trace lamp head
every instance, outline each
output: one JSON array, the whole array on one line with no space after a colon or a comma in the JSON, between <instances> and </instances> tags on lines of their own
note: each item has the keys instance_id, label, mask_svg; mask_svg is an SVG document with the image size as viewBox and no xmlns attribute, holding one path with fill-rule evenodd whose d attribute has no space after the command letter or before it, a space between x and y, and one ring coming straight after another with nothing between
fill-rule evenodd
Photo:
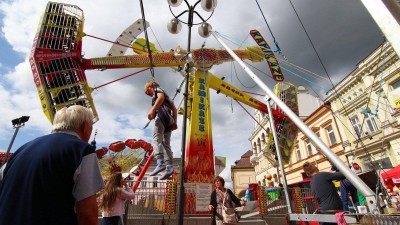
<instances>
[{"instance_id":1,"label":"lamp head","mask_svg":"<svg viewBox=\"0 0 400 225\"><path fill-rule=\"evenodd\" d=\"M210 36L212 31L212 27L209 23L205 22L201 24L200 24L198 28L198 32L201 37L206 38Z\"/></svg>"},{"instance_id":2,"label":"lamp head","mask_svg":"<svg viewBox=\"0 0 400 225\"><path fill-rule=\"evenodd\" d=\"M172 7L177 7L184 1L182 0L167 0L169 5Z\"/></svg>"},{"instance_id":3,"label":"lamp head","mask_svg":"<svg viewBox=\"0 0 400 225\"><path fill-rule=\"evenodd\" d=\"M175 34L179 33L181 31L182 27L182 26L179 20L175 18L173 19L167 24L167 28L170 33Z\"/></svg>"},{"instance_id":4,"label":"lamp head","mask_svg":"<svg viewBox=\"0 0 400 225\"><path fill-rule=\"evenodd\" d=\"M12 125L14 126L18 126L22 125L28 121L30 117L28 116L22 116L22 117L15 119L12 120Z\"/></svg>"},{"instance_id":5,"label":"lamp head","mask_svg":"<svg viewBox=\"0 0 400 225\"><path fill-rule=\"evenodd\" d=\"M205 10L207 12L211 12L216 8L217 4L217 0L201 0L201 5L204 11Z\"/></svg>"}]
</instances>

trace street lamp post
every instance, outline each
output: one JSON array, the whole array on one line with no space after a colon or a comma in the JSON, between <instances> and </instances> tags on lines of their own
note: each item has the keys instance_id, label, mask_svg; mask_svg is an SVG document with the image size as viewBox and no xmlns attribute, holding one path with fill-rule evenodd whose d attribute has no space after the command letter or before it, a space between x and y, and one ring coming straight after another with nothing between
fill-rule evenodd
<instances>
[{"instance_id":1,"label":"street lamp post","mask_svg":"<svg viewBox=\"0 0 400 225\"><path fill-rule=\"evenodd\" d=\"M199 32L200 36L205 37L210 36L212 28L206 21L211 18L212 14L205 20L195 10L196 7L200 2L203 9L208 12L213 12L217 4L217 0L200 0L196 1L194 5L190 5L187 0L184 1L188 9L176 16L172 11L171 7L178 7L184 0L167 0L172 14L175 17L169 22L167 27L169 32L176 34L180 32L181 28L181 23L187 24L188 28L188 42L186 56L185 73L186 71L185 80L186 78L184 97L184 111L182 129L181 154L180 180L179 199L179 207L177 213L178 218L177 221L177 225L183 225L184 219L184 193L185 171L184 167L185 167L186 136L187 116L187 109L188 91L190 70L190 66L191 58L190 60L191 40L191 29L193 25L199 25ZM186 13L188 13L188 21L189 22L185 23L178 18ZM202 22L198 24L194 24L193 19L195 14L200 18Z\"/></svg>"},{"instance_id":2,"label":"street lamp post","mask_svg":"<svg viewBox=\"0 0 400 225\"><path fill-rule=\"evenodd\" d=\"M14 119L11 121L14 128L16 128L13 136L10 143L5 155L0 166L0 168L7 162L8 156L14 141L18 132L20 127L24 126L27 121L29 120L29 116L22 116L22 117Z\"/></svg>"}]
</instances>

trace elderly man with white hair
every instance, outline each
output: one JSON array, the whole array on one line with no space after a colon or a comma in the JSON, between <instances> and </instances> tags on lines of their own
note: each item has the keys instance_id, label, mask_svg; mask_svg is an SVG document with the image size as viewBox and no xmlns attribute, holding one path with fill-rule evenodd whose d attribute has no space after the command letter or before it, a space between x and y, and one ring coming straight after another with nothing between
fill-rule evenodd
<instances>
[{"instance_id":1,"label":"elderly man with white hair","mask_svg":"<svg viewBox=\"0 0 400 225\"><path fill-rule=\"evenodd\" d=\"M104 185L94 147L88 143L93 127L93 114L89 109L76 105L59 110L54 117L52 133L35 139L20 147L3 167L2 181L0 187L0 224L25 225L95 225L98 221L98 208L96 198L96 193L104 188Z\"/></svg>"}]
</instances>

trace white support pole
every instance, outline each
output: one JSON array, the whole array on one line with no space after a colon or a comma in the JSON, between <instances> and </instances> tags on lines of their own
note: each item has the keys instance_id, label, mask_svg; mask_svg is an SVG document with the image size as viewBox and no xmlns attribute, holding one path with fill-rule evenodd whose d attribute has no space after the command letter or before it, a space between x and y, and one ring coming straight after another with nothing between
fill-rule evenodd
<instances>
[{"instance_id":1,"label":"white support pole","mask_svg":"<svg viewBox=\"0 0 400 225\"><path fill-rule=\"evenodd\" d=\"M280 148L278 142L278 138L276 130L274 126L274 118L272 113L271 106L270 107L271 101L270 103L271 97L268 96L264 97L265 101L266 99L269 116L269 120L271 127L271 128L273 135L276 152L277 154L280 171L283 183L284 193L288 211L289 215L292 212L289 195L287 187L287 180L285 175L284 166L282 162L282 157Z\"/></svg>"},{"instance_id":2,"label":"white support pole","mask_svg":"<svg viewBox=\"0 0 400 225\"><path fill-rule=\"evenodd\" d=\"M396 20L396 19L382 1L383 0L361 0L361 1L374 20L385 36L388 41L391 45L398 56L400 57L400 24Z\"/></svg>"},{"instance_id":3,"label":"white support pole","mask_svg":"<svg viewBox=\"0 0 400 225\"><path fill-rule=\"evenodd\" d=\"M367 201L368 206L371 211L375 211L375 205L376 201L375 194L345 163L333 152L329 148L326 144L322 142L318 136L305 124L303 122L285 103L280 100L258 76L254 74L236 54L216 35L217 32L213 31L212 34L216 39L240 65L243 69L266 93L275 103L291 120L310 140L314 145L318 147L321 152L331 161L355 187L364 195Z\"/></svg>"}]
</instances>

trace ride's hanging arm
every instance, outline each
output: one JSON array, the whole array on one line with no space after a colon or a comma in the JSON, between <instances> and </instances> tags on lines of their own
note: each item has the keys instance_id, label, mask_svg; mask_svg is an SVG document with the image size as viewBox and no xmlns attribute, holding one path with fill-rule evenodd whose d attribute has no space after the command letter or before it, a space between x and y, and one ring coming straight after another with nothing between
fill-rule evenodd
<instances>
[{"instance_id":1,"label":"ride's hanging arm","mask_svg":"<svg viewBox=\"0 0 400 225\"><path fill-rule=\"evenodd\" d=\"M270 110L275 119L274 126L277 132L279 149L280 149L282 157L282 163L287 164L294 146L294 142L297 135L298 128L295 125L281 109L277 107ZM217 91L217 93L221 93L226 95L255 109L257 109L265 113L269 113L267 105L261 102L239 89L212 74L209 71L207 77L207 82L209 82L209 87ZM294 112L298 115L297 87L287 82L282 82L275 85L275 94ZM277 160L276 158L277 154L272 133L269 133L265 149L263 149L265 155L271 164L276 164Z\"/></svg>"},{"instance_id":2,"label":"ride's hanging arm","mask_svg":"<svg viewBox=\"0 0 400 225\"><path fill-rule=\"evenodd\" d=\"M141 55L115 56L111 57L103 57L87 59L82 59L83 65L85 69L106 69L129 68L140 68L147 67L150 63L150 58L143 54ZM193 50L192 53L193 60L200 62L204 61L204 66L210 68L214 65L221 64L225 62L231 61L234 59L224 50L208 49L204 48L204 59L200 49ZM186 56L177 57L175 52L160 52L152 54L153 67L169 67L184 66L186 62ZM251 46L243 50L233 50L241 59L246 59L255 62L259 62L263 61L262 52L257 46Z\"/></svg>"},{"instance_id":3,"label":"ride's hanging arm","mask_svg":"<svg viewBox=\"0 0 400 225\"><path fill-rule=\"evenodd\" d=\"M217 91L217 93L221 93L247 105L255 109L257 109L263 112L269 114L267 105L241 90L219 78L210 72L208 72L207 78L209 83L209 87ZM272 112L275 118L286 118L288 117L281 112L281 111L273 109Z\"/></svg>"},{"instance_id":4,"label":"ride's hanging arm","mask_svg":"<svg viewBox=\"0 0 400 225\"><path fill-rule=\"evenodd\" d=\"M211 107L210 103L209 92L210 88L215 90L219 93L221 93L261 111L268 113L268 106L249 95L241 90L217 77L208 71L207 65L205 69L199 68L193 72L190 77L189 84L191 92L188 99L188 112L190 112L190 124L188 130L188 137L185 168L186 174L186 182L212 183L214 177L213 152ZM279 132L284 134L284 125L292 124L286 115L280 109L271 109L271 112L279 123ZM287 163L293 145L295 137L291 136L280 140L284 157L284 162ZM295 111L297 108L297 104L292 107ZM198 65L203 65L203 62L197 62ZM283 98L288 97L289 95L281 96ZM295 102L297 103L297 97Z\"/></svg>"},{"instance_id":5,"label":"ride's hanging arm","mask_svg":"<svg viewBox=\"0 0 400 225\"><path fill-rule=\"evenodd\" d=\"M29 59L35 85L37 89L43 112L50 122L52 122L56 111L66 106L73 105L82 105L89 109L93 112L96 122L98 117L91 94L92 90L89 86L84 72L85 68L80 62L82 50L83 25L84 21L83 11L78 7L73 5L49 2L42 17L34 39L30 57Z\"/></svg>"},{"instance_id":6,"label":"ride's hanging arm","mask_svg":"<svg viewBox=\"0 0 400 225\"><path fill-rule=\"evenodd\" d=\"M270 69L271 74L274 80L281 82L284 80L284 77L281 69L279 65L278 61L270 47L258 30L252 30L251 29L250 34L263 51L269 67Z\"/></svg>"},{"instance_id":7,"label":"ride's hanging arm","mask_svg":"<svg viewBox=\"0 0 400 225\"><path fill-rule=\"evenodd\" d=\"M117 38L107 54L107 56L111 57L112 56L124 56L128 48L144 30L146 26L146 28L150 26L150 25L146 20L145 24L143 19L138 19L124 30Z\"/></svg>"}]
</instances>

